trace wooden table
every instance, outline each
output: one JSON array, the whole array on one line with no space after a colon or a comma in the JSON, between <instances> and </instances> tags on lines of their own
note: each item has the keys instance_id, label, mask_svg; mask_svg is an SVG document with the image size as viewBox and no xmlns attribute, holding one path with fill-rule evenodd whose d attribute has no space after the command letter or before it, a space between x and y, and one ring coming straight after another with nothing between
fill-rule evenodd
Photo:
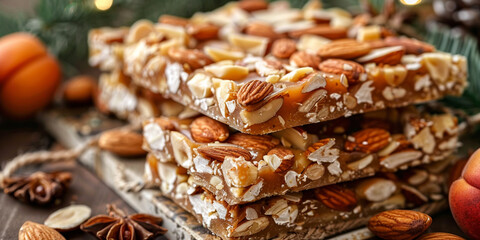
<instances>
[{"instance_id":1,"label":"wooden table","mask_svg":"<svg viewBox=\"0 0 480 240\"><path fill-rule=\"evenodd\" d=\"M0 239L17 239L19 227L27 220L42 223L50 213L62 207L67 206L71 203L85 204L92 208L92 215L102 214L105 213L105 204L113 203L131 213L135 212L124 201L89 171L75 161L58 164L50 164L43 166L36 166L45 171L60 170L67 170L73 172L73 182L67 194L61 204L55 206L43 207L29 205L19 202L13 198L4 194L0 194L0 235ZM48 148L53 147L58 147L41 126L33 121L20 124L6 123L0 123L0 161L3 167L4 162L22 152ZM436 232L448 232L464 236L455 223L449 211L448 210L433 216L434 221L429 231ZM78 230L64 235L68 239L96 239L93 237ZM33 168L28 168L24 171L31 171L36 170Z\"/></svg>"}]
</instances>

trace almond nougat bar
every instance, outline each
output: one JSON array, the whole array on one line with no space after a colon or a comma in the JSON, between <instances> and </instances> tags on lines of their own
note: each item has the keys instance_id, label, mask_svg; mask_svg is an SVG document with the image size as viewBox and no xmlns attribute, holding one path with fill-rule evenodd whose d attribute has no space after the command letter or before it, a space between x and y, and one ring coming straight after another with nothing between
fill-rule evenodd
<instances>
[{"instance_id":1,"label":"almond nougat bar","mask_svg":"<svg viewBox=\"0 0 480 240\"><path fill-rule=\"evenodd\" d=\"M447 192L452 158L431 164L392 173L377 174L376 176L345 183L341 183L264 199L251 203L236 205L230 205L224 201L217 199L214 194L205 189L195 185L185 169L173 163L166 163L160 162L151 154L147 157L146 170L146 180L161 188L162 194L169 198L189 212L201 223L214 234L224 239L320 239L365 225L370 217L382 211L400 208L411 208L431 214L447 207L445 196Z\"/></svg>"},{"instance_id":2,"label":"almond nougat bar","mask_svg":"<svg viewBox=\"0 0 480 240\"><path fill-rule=\"evenodd\" d=\"M159 118L145 121L143 129L144 139L144 148L160 161L176 163L189 171L194 183L205 188L217 197L231 205L253 202L266 197L280 195L370 176L380 171L387 172L440 160L451 154L457 147L457 119L449 114L430 115L413 107L400 109L392 109L344 118L326 122L288 129L268 135L257 136L229 130L226 125L204 116L189 119Z\"/></svg>"},{"instance_id":3,"label":"almond nougat bar","mask_svg":"<svg viewBox=\"0 0 480 240\"><path fill-rule=\"evenodd\" d=\"M161 94L212 118L224 123L242 132L256 135L269 133L293 127L390 107L398 107L440 98L446 95L460 95L467 84L467 66L465 57L436 51L434 47L426 43L409 38L396 36L381 26L370 25L364 15L353 17L347 12L337 9L323 9L313 0L302 9L291 8L283 2L265 4L266 9L245 10L240 3L230 3L212 12L195 14L190 20L163 15L156 24L142 19L134 24L124 36L122 46L113 46L121 52L105 50L113 56L103 58L117 63L135 84ZM124 30L100 29L90 35L102 39L115 34L109 32ZM102 51L91 51L91 60L102 58ZM102 49L103 42L90 41L92 49ZM103 33L106 37L97 37Z\"/></svg>"}]
</instances>

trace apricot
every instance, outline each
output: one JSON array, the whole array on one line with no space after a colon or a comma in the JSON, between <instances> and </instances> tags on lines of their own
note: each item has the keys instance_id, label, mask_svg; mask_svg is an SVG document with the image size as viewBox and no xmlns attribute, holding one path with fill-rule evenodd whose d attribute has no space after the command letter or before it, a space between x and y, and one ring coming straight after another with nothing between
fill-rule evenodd
<instances>
[{"instance_id":1,"label":"apricot","mask_svg":"<svg viewBox=\"0 0 480 240\"><path fill-rule=\"evenodd\" d=\"M480 177L480 150L477 150L470 158L464 169L462 178L454 181L450 188L449 199L450 206L454 219L462 230L473 239L480 239L480 228L477 226L480 221Z\"/></svg>"},{"instance_id":2,"label":"apricot","mask_svg":"<svg viewBox=\"0 0 480 240\"><path fill-rule=\"evenodd\" d=\"M60 79L60 69L56 59L49 55L47 55L32 62L18 70L5 82L0 92L0 103L3 111L9 116L15 118L26 118L45 106L50 102L54 95L55 90L59 83Z\"/></svg>"},{"instance_id":3,"label":"apricot","mask_svg":"<svg viewBox=\"0 0 480 240\"><path fill-rule=\"evenodd\" d=\"M60 67L56 59L52 56L48 55L46 48L35 36L27 33L14 33L0 38L0 106L3 113L12 118L25 118L31 116L37 111L46 106L52 99L55 91L59 84L61 76L61 72Z\"/></svg>"}]
</instances>

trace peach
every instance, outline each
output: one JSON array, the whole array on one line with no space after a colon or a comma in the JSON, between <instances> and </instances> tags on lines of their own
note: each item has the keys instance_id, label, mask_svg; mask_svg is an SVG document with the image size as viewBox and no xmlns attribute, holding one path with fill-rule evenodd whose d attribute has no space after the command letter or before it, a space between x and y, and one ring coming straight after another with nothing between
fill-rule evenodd
<instances>
[{"instance_id":1,"label":"peach","mask_svg":"<svg viewBox=\"0 0 480 240\"><path fill-rule=\"evenodd\" d=\"M454 219L462 230L473 239L480 239L480 229L478 225L480 221L480 150L477 150L470 158L463 171L463 177L453 182L450 188L449 199L450 206Z\"/></svg>"},{"instance_id":2,"label":"peach","mask_svg":"<svg viewBox=\"0 0 480 240\"><path fill-rule=\"evenodd\" d=\"M50 102L54 95L55 90L60 81L60 68L54 57L47 55L42 58L28 64L15 72L4 84L0 91L0 102L3 112L9 116L15 118L25 118L32 115L38 110L44 107Z\"/></svg>"}]
</instances>

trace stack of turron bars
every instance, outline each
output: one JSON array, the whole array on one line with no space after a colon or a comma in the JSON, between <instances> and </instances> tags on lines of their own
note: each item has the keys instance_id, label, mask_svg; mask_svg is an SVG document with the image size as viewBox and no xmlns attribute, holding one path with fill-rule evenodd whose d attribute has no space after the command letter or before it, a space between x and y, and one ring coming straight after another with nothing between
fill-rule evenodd
<instances>
[{"instance_id":1,"label":"stack of turron bars","mask_svg":"<svg viewBox=\"0 0 480 240\"><path fill-rule=\"evenodd\" d=\"M406 208L432 213L445 207L445 197L453 154L458 145L457 119L449 114L413 104L439 99L447 95L460 95L466 86L467 66L465 57L437 51L433 46L421 41L397 35L384 27L372 24L369 15L354 16L340 8L324 9L319 1L310 1L301 9L291 8L288 2L243 1L229 3L211 12L197 13L188 19L163 14L156 23L141 19L130 27L93 29L89 34L90 64L105 72L100 79L99 107L122 118L143 119L144 148L149 152L146 161L146 177L166 196L190 213L214 234L223 239L268 239L278 237L288 239L320 239L364 225L369 217L384 210Z\"/></svg>"}]
</instances>

